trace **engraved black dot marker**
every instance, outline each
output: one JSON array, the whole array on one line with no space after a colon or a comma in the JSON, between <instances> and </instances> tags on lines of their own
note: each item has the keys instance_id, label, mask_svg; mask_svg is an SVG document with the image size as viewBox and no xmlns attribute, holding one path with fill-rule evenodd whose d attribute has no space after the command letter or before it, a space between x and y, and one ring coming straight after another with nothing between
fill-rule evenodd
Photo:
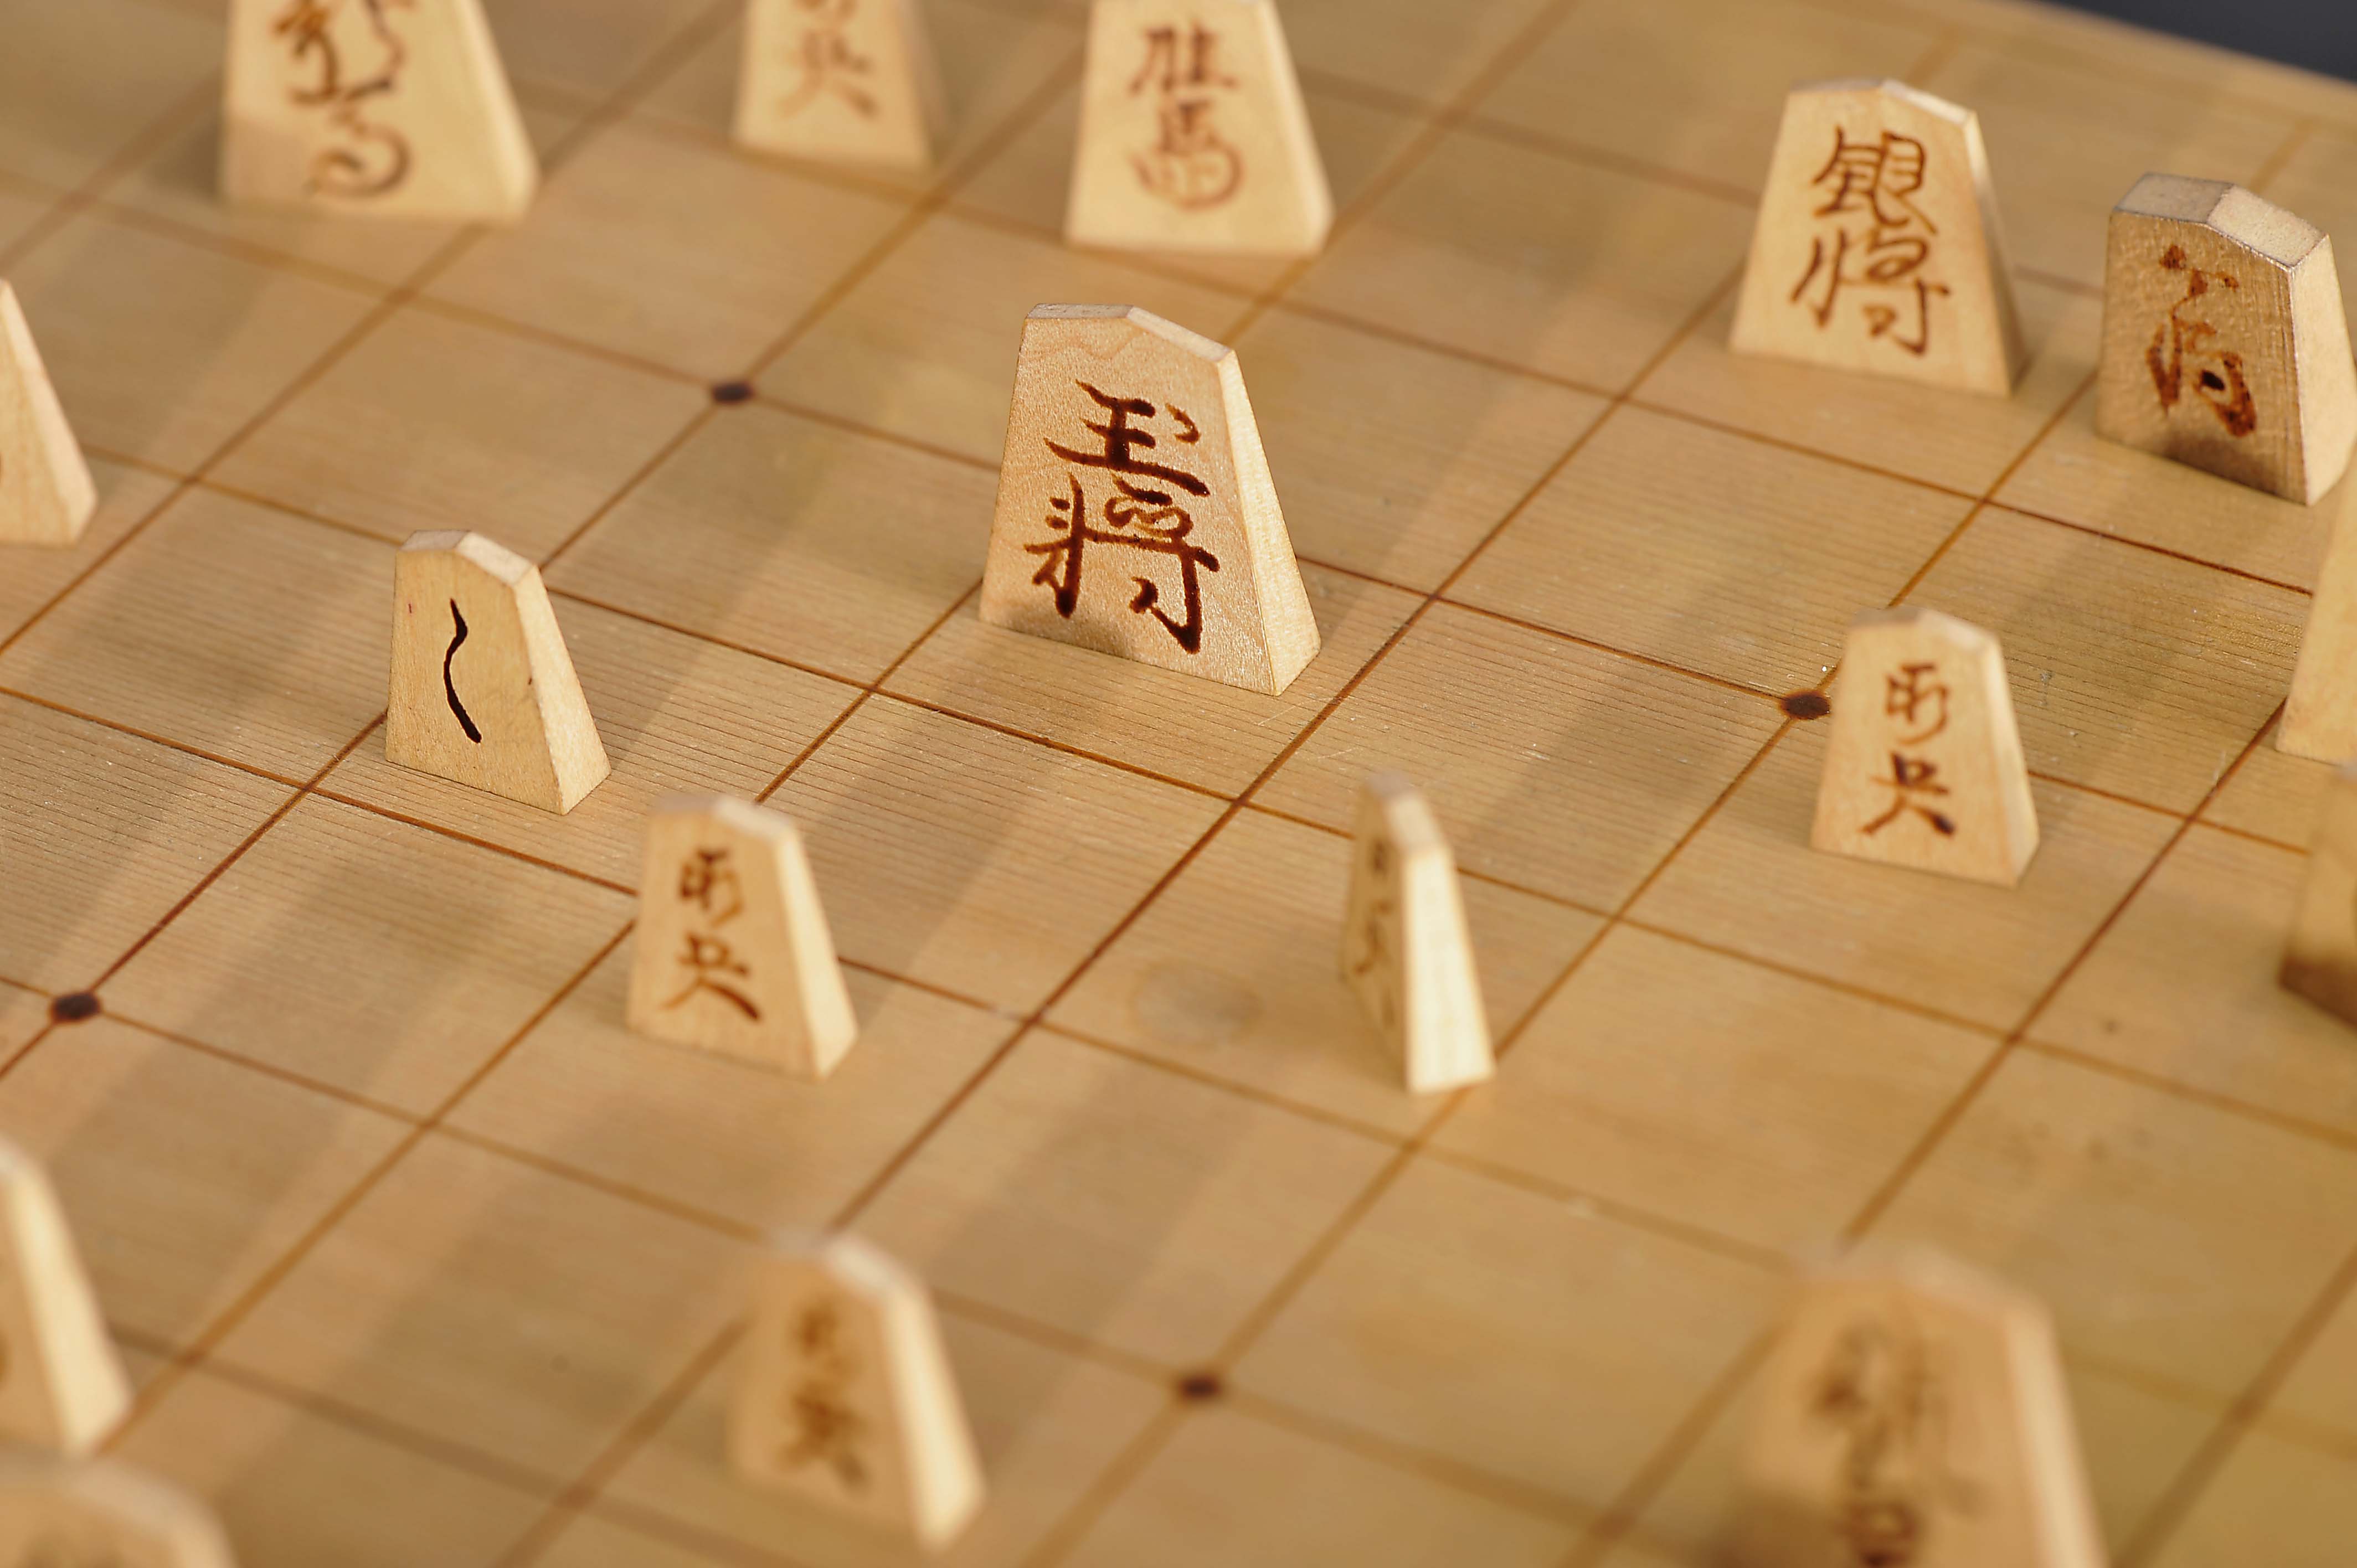
<instances>
[{"instance_id":1,"label":"engraved black dot marker","mask_svg":"<svg viewBox=\"0 0 2357 1568\"><path fill-rule=\"evenodd\" d=\"M102 1002L93 993L78 992L59 995L52 1000L49 1008L50 1017L57 1023L79 1023L95 1016L102 1011Z\"/></svg>"},{"instance_id":2,"label":"engraved black dot marker","mask_svg":"<svg viewBox=\"0 0 2357 1568\"><path fill-rule=\"evenodd\" d=\"M454 598L448 604L455 626L455 635L446 652L444 673L446 694L450 708L458 720L470 743L480 744L483 738L481 733L459 700L452 679L451 665L456 653L468 639L468 628Z\"/></svg>"},{"instance_id":3,"label":"engraved black dot marker","mask_svg":"<svg viewBox=\"0 0 2357 1568\"><path fill-rule=\"evenodd\" d=\"M1176 1386L1181 1399L1195 1402L1208 1402L1219 1398L1224 1391L1223 1382L1217 1372L1202 1370L1186 1374L1179 1378Z\"/></svg>"},{"instance_id":4,"label":"engraved black dot marker","mask_svg":"<svg viewBox=\"0 0 2357 1568\"><path fill-rule=\"evenodd\" d=\"M1805 690L1788 694L1780 700L1780 707L1789 717L1804 721L1821 718L1831 713L1831 704L1826 695L1813 690Z\"/></svg>"},{"instance_id":5,"label":"engraved black dot marker","mask_svg":"<svg viewBox=\"0 0 2357 1568\"><path fill-rule=\"evenodd\" d=\"M750 383L741 381L729 381L715 384L709 391L714 403L725 405L739 404L749 401L755 396L755 390Z\"/></svg>"}]
</instances>

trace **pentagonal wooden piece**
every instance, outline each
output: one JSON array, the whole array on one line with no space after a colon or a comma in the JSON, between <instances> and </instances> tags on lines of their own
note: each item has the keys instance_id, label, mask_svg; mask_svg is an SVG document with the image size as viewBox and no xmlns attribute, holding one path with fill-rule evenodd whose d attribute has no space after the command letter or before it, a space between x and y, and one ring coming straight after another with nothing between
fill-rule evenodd
<instances>
[{"instance_id":1,"label":"pentagonal wooden piece","mask_svg":"<svg viewBox=\"0 0 2357 1568\"><path fill-rule=\"evenodd\" d=\"M232 0L229 22L221 172L222 193L231 201L406 219L458 221L511 221L522 216L537 188L538 166L479 0Z\"/></svg>"},{"instance_id":2,"label":"pentagonal wooden piece","mask_svg":"<svg viewBox=\"0 0 2357 1568\"><path fill-rule=\"evenodd\" d=\"M2096 427L2102 435L2303 503L2313 502L2341 478L2357 435L2357 381L2330 238L2311 224L2235 185L2151 173L2139 181L2110 216Z\"/></svg>"},{"instance_id":3,"label":"pentagonal wooden piece","mask_svg":"<svg viewBox=\"0 0 2357 1568\"><path fill-rule=\"evenodd\" d=\"M2341 766L2328 788L2279 976L2282 985L2352 1025L2357 1025L2357 762Z\"/></svg>"},{"instance_id":4,"label":"pentagonal wooden piece","mask_svg":"<svg viewBox=\"0 0 2357 1568\"><path fill-rule=\"evenodd\" d=\"M2039 844L2039 831L2001 650L1988 633L1933 609L1910 607L1863 614L1850 628L1833 705L1832 734L1817 799L1812 843L1816 849L2010 886L2017 883Z\"/></svg>"},{"instance_id":5,"label":"pentagonal wooden piece","mask_svg":"<svg viewBox=\"0 0 2357 1568\"><path fill-rule=\"evenodd\" d=\"M729 1426L730 1459L739 1474L938 1548L955 1537L983 1502L984 1486L967 1423L928 1294L921 1281L879 1251L852 1237L839 1236L821 1241L783 1238L763 1268Z\"/></svg>"},{"instance_id":6,"label":"pentagonal wooden piece","mask_svg":"<svg viewBox=\"0 0 2357 1568\"><path fill-rule=\"evenodd\" d=\"M2357 759L2357 527L2344 520L2337 522L2316 581L2300 650L2276 737L2276 746L2287 754L2340 763Z\"/></svg>"},{"instance_id":7,"label":"pentagonal wooden piece","mask_svg":"<svg viewBox=\"0 0 2357 1568\"><path fill-rule=\"evenodd\" d=\"M0 1440L72 1456L87 1453L118 1423L128 1407L129 1389L56 1197L39 1165L15 1145L0 1139ZM0 1552L0 1563L15 1562Z\"/></svg>"},{"instance_id":8,"label":"pentagonal wooden piece","mask_svg":"<svg viewBox=\"0 0 2357 1568\"><path fill-rule=\"evenodd\" d=\"M1755 230L1731 339L1735 350L2004 395L2018 376L2026 359L1983 140L1975 113L1895 81L1842 81L1802 86L1789 95Z\"/></svg>"},{"instance_id":9,"label":"pentagonal wooden piece","mask_svg":"<svg viewBox=\"0 0 2357 1568\"><path fill-rule=\"evenodd\" d=\"M804 158L920 172L930 167L947 119L943 88L921 13L912 0L749 0L735 125L737 139L758 149Z\"/></svg>"},{"instance_id":10,"label":"pentagonal wooden piece","mask_svg":"<svg viewBox=\"0 0 2357 1568\"><path fill-rule=\"evenodd\" d=\"M561 813L567 812L608 775L609 766L536 566L479 533L433 531L412 535L396 556L394 621L386 736L388 760Z\"/></svg>"},{"instance_id":11,"label":"pentagonal wooden piece","mask_svg":"<svg viewBox=\"0 0 2357 1568\"><path fill-rule=\"evenodd\" d=\"M1091 12L1078 145L1065 231L1075 244L1121 248L1287 256L1312 255L1322 246L1334 216L1330 193L1274 0L1095 0Z\"/></svg>"},{"instance_id":12,"label":"pentagonal wooden piece","mask_svg":"<svg viewBox=\"0 0 2357 1568\"><path fill-rule=\"evenodd\" d=\"M14 289L0 279L0 543L63 546L76 542L96 507L96 494L91 477L47 373Z\"/></svg>"},{"instance_id":13,"label":"pentagonal wooden piece","mask_svg":"<svg viewBox=\"0 0 2357 1568\"><path fill-rule=\"evenodd\" d=\"M774 811L726 797L674 797L660 802L649 822L629 1001L629 1026L642 1035L754 1060L806 1079L823 1079L835 1068L856 1039L856 1024L802 841L791 821Z\"/></svg>"},{"instance_id":14,"label":"pentagonal wooden piece","mask_svg":"<svg viewBox=\"0 0 2357 1568\"><path fill-rule=\"evenodd\" d=\"M984 621L1265 693L1281 693L1319 649L1319 641L1234 351L1141 309L1114 306L1040 306L1027 319L980 608Z\"/></svg>"},{"instance_id":15,"label":"pentagonal wooden piece","mask_svg":"<svg viewBox=\"0 0 2357 1568\"><path fill-rule=\"evenodd\" d=\"M1452 853L1427 802L1404 777L1380 773L1368 779L1361 792L1355 826L1353 870L1341 954L1341 970L1383 1040L1404 1063L1406 1085L1411 1092L1436 1092L1487 1079L1492 1072L1491 1045Z\"/></svg>"},{"instance_id":16,"label":"pentagonal wooden piece","mask_svg":"<svg viewBox=\"0 0 2357 1568\"><path fill-rule=\"evenodd\" d=\"M0 1561L15 1568L233 1568L233 1555L217 1520L207 1509L175 1487L116 1461L77 1463L15 1461L0 1466Z\"/></svg>"},{"instance_id":17,"label":"pentagonal wooden piece","mask_svg":"<svg viewBox=\"0 0 2357 1568\"><path fill-rule=\"evenodd\" d=\"M1807 1283L1761 1380L1755 1423L1742 1465L1740 1568L1833 1568L1835 1564L1904 1563L1910 1568L2102 1568L2104 1559L2050 1319L2040 1302L1932 1254L1912 1251L1882 1265L1847 1265Z\"/></svg>"}]
</instances>

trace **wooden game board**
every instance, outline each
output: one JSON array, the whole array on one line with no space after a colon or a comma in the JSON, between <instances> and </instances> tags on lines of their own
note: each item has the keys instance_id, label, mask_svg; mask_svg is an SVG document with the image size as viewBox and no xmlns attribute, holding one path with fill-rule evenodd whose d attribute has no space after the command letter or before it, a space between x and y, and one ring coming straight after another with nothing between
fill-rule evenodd
<instances>
[{"instance_id":1,"label":"wooden game board","mask_svg":"<svg viewBox=\"0 0 2357 1568\"><path fill-rule=\"evenodd\" d=\"M2147 168L2241 180L2328 228L2357 235L2357 89L1995 0L1285 0L1342 218L1313 264L1173 263L1073 253L1058 242L1082 12L1051 0L929 0L956 109L947 172L923 185L781 165L728 145L735 0L495 0L490 9L551 177L522 228L487 234L229 215L211 198L219 0L6 0L0 10L0 245L104 494L79 549L0 555L0 1128L49 1162L142 1396L114 1450L212 1498L250 1568L858 1564L900 1553L732 1482L718 1435L748 1258L771 1227L850 1225L934 1284L993 1490L958 1564L1674 1564L1708 1562L1751 1378L1797 1262L1851 1236L1930 1240L2044 1294L2058 1314L2104 1526L2123 1565L2344 1564L2357 1518L2357 1036L2272 983L2324 771L2271 748L2323 536L2357 486L2308 510L2096 440L2089 403L2105 211ZM1135 302L1239 347L1326 644L1276 700L983 628L974 608L1021 316L1042 300ZM2034 364L2009 402L1729 358L1727 313L1782 92L1793 81L1889 73L1980 111L2015 250ZM1805 847L1824 730L1779 706L1824 682L1855 611L1903 601L1947 608L2003 638L2046 841L2018 892L1876 867ZM629 1036L620 1022L642 814L680 788L765 796L803 824L866 1034L821 1089ZM542 563L616 771L564 819L387 767L380 731L394 542L474 527ZM1402 1094L1334 971L1351 788L1386 764L1426 785L1456 842L1503 1061L1494 1086L1427 1102ZM93 990L100 1017L52 1023L56 998Z\"/></svg>"}]
</instances>

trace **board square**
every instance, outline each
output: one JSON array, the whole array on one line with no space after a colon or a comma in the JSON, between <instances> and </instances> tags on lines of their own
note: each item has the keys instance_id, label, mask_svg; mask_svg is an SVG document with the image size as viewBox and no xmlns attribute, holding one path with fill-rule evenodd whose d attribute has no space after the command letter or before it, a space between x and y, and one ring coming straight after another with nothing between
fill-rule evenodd
<instances>
[{"instance_id":1,"label":"board square","mask_svg":"<svg viewBox=\"0 0 2357 1568\"><path fill-rule=\"evenodd\" d=\"M145 128L202 85L221 62L220 24L184 7L143 5L137 0L83 0L70 5L36 5L11 16L9 47L0 59L0 168L59 188L78 187L135 143Z\"/></svg>"},{"instance_id":2,"label":"board square","mask_svg":"<svg viewBox=\"0 0 2357 1568\"><path fill-rule=\"evenodd\" d=\"M0 976L55 993L90 985L287 800L286 786L11 697L0 699L0 864L6 866L10 897L0 901Z\"/></svg>"},{"instance_id":3,"label":"board square","mask_svg":"<svg viewBox=\"0 0 2357 1568\"><path fill-rule=\"evenodd\" d=\"M1436 606L1294 755L1259 797L1265 804L1346 832L1355 791L1365 774L1385 768L1404 772L1428 790L1463 868L1559 898L1606 909L1630 896L1776 730L1780 718L1772 703L1446 604Z\"/></svg>"},{"instance_id":4,"label":"board square","mask_svg":"<svg viewBox=\"0 0 2357 1568\"><path fill-rule=\"evenodd\" d=\"M1167 1401L1168 1391L1130 1372L973 1318L952 1302L942 1303L942 1332L990 1487L990 1504L941 1561L961 1568L1017 1568ZM911 1563L911 1550L880 1534L775 1494L748 1487L725 1465L723 1430L735 1368L733 1357L705 1378L615 1478L609 1489L618 1506L694 1522L731 1562L749 1552L783 1555L810 1568L882 1568Z\"/></svg>"},{"instance_id":5,"label":"board square","mask_svg":"<svg viewBox=\"0 0 2357 1568\"><path fill-rule=\"evenodd\" d=\"M326 768L385 708L385 652L390 643L393 551L377 542L204 489L186 492L0 659L0 682L32 696L299 784Z\"/></svg>"},{"instance_id":6,"label":"board square","mask_svg":"<svg viewBox=\"0 0 2357 1568\"><path fill-rule=\"evenodd\" d=\"M1846 634L1860 607L1891 603L1928 556L1964 522L1972 504L1951 494L1630 407L1614 412L1569 462L1468 566L1450 594L1461 602L1772 694L1816 687L1840 660Z\"/></svg>"},{"instance_id":7,"label":"board square","mask_svg":"<svg viewBox=\"0 0 2357 1568\"><path fill-rule=\"evenodd\" d=\"M1546 0L1464 0L1443 13L1415 0L1292 0L1283 11L1287 38L1297 67L1311 81L1329 73L1360 86L1399 94L1436 110L1458 96L1543 15Z\"/></svg>"},{"instance_id":8,"label":"board square","mask_svg":"<svg viewBox=\"0 0 2357 1568\"><path fill-rule=\"evenodd\" d=\"M1996 1029L2016 1026L2163 848L2177 825L2168 815L2059 786L2032 784L2042 843L2018 888L2005 889L1818 852L1810 848L1810 829L1826 740L1823 725L1803 725L1786 737L1748 778L1636 904L1633 918L1695 939Z\"/></svg>"},{"instance_id":9,"label":"board square","mask_svg":"<svg viewBox=\"0 0 2357 1568\"><path fill-rule=\"evenodd\" d=\"M1994 1037L1626 926L1611 932L1519 1037L1501 1079L1475 1090L1437 1133L1434 1146L1770 1251L1829 1247L1996 1046Z\"/></svg>"},{"instance_id":10,"label":"board square","mask_svg":"<svg viewBox=\"0 0 2357 1568\"><path fill-rule=\"evenodd\" d=\"M867 703L803 765L771 803L801 824L838 948L845 956L1013 1011L1038 1007L1219 817L1218 800L895 701Z\"/></svg>"},{"instance_id":11,"label":"board square","mask_svg":"<svg viewBox=\"0 0 2357 1568\"><path fill-rule=\"evenodd\" d=\"M2270 1560L2290 1568L2330 1568L2357 1530L2357 1461L2263 1431L2244 1434L2152 1559L2155 1568L2229 1568L2256 1538L2267 1541Z\"/></svg>"},{"instance_id":12,"label":"board square","mask_svg":"<svg viewBox=\"0 0 2357 1568\"><path fill-rule=\"evenodd\" d=\"M246 1295L286 1252L394 1148L407 1127L391 1117L168 1040L114 1018L102 1017L53 1033L0 1081L0 1131L48 1167L109 1322L174 1348L189 1344Z\"/></svg>"},{"instance_id":13,"label":"board square","mask_svg":"<svg viewBox=\"0 0 2357 1568\"><path fill-rule=\"evenodd\" d=\"M714 417L590 530L546 575L550 588L854 681L873 681L979 582L989 530L996 476L971 464L931 456L759 406L738 406Z\"/></svg>"},{"instance_id":14,"label":"board square","mask_svg":"<svg viewBox=\"0 0 2357 1568\"><path fill-rule=\"evenodd\" d=\"M5 574L0 574L0 648L11 644L30 622L139 525L147 521L175 492L175 482L160 475L100 458L90 464L99 496L99 506L77 543L68 548L8 549Z\"/></svg>"},{"instance_id":15,"label":"board square","mask_svg":"<svg viewBox=\"0 0 2357 1568\"><path fill-rule=\"evenodd\" d=\"M104 1000L128 1015L263 1064L415 1114L428 1113L479 1068L618 933L630 914L629 897L573 877L335 801L307 798L109 982Z\"/></svg>"},{"instance_id":16,"label":"board square","mask_svg":"<svg viewBox=\"0 0 2357 1568\"><path fill-rule=\"evenodd\" d=\"M486 0L485 14L496 35L503 65L516 82L544 85L597 100L613 93L695 32L714 8L699 0Z\"/></svg>"},{"instance_id":17,"label":"board square","mask_svg":"<svg viewBox=\"0 0 2357 1568\"><path fill-rule=\"evenodd\" d=\"M1401 1092L1402 1066L1387 1050L1343 978L1340 959L1352 849L1349 838L1253 811L1233 819L1099 959L1049 1015L1049 1023L1244 1089L1394 1135L1407 1135L1427 1122L1442 1101ZM1461 891L1493 1035L1508 1035L1603 923L1598 917L1477 879L1461 879Z\"/></svg>"},{"instance_id":18,"label":"board square","mask_svg":"<svg viewBox=\"0 0 2357 1568\"><path fill-rule=\"evenodd\" d=\"M861 1231L944 1291L1121 1351L1181 1366L1210 1359L1373 1176L1392 1152L1387 1144L1059 1036L1032 1033L895 1176L860 1219Z\"/></svg>"},{"instance_id":19,"label":"board square","mask_svg":"<svg viewBox=\"0 0 2357 1568\"><path fill-rule=\"evenodd\" d=\"M2276 748L2277 724L2272 724L2202 812L2202 820L2237 832L2255 835L2287 847L2306 851L2316 834L2326 789L2334 772L2330 764L2291 756Z\"/></svg>"}]
</instances>

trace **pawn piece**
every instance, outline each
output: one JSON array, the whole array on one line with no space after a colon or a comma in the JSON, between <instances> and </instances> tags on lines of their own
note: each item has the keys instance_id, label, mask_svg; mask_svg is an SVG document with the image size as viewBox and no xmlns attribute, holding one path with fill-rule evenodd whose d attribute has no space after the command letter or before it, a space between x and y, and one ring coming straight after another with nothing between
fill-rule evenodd
<instances>
[{"instance_id":1,"label":"pawn piece","mask_svg":"<svg viewBox=\"0 0 2357 1568\"><path fill-rule=\"evenodd\" d=\"M1974 113L1893 81L1839 81L1800 87L1788 96L1729 343L1735 350L2002 395L2009 392L2026 359L1982 136Z\"/></svg>"},{"instance_id":2,"label":"pawn piece","mask_svg":"<svg viewBox=\"0 0 2357 1568\"><path fill-rule=\"evenodd\" d=\"M2341 766L2328 787L2319 826L2312 845L2292 930L2279 973L2280 984L2353 1026L2357 1026L2357 763Z\"/></svg>"},{"instance_id":3,"label":"pawn piece","mask_svg":"<svg viewBox=\"0 0 2357 1568\"><path fill-rule=\"evenodd\" d=\"M913 0L749 0L735 124L737 140L750 146L784 155L921 173L930 168L947 119L944 91L925 26Z\"/></svg>"},{"instance_id":4,"label":"pawn piece","mask_svg":"<svg viewBox=\"0 0 2357 1568\"><path fill-rule=\"evenodd\" d=\"M57 1568L235 1568L231 1547L212 1512L178 1489L130 1466L110 1460L83 1463L14 1461L0 1466L0 1563Z\"/></svg>"},{"instance_id":5,"label":"pawn piece","mask_svg":"<svg viewBox=\"0 0 2357 1568\"><path fill-rule=\"evenodd\" d=\"M672 797L659 803L649 825L628 1009L630 1026L640 1034L777 1066L798 1077L821 1080L833 1071L856 1039L856 1024L800 835L791 822L777 812L726 797Z\"/></svg>"},{"instance_id":6,"label":"pawn piece","mask_svg":"<svg viewBox=\"0 0 2357 1568\"><path fill-rule=\"evenodd\" d=\"M13 1144L0 1139L0 1439L74 1456L87 1453L119 1422L128 1406L129 1390L55 1194L38 1165ZM0 1552L0 1563L16 1561Z\"/></svg>"},{"instance_id":7,"label":"pawn piece","mask_svg":"<svg viewBox=\"0 0 2357 1568\"><path fill-rule=\"evenodd\" d=\"M983 1500L984 1484L967 1421L923 1282L878 1250L850 1236L821 1240L782 1239L763 1266L749 1338L729 1421L729 1453L735 1468L756 1482L794 1492L909 1536L930 1550L946 1544L962 1530Z\"/></svg>"},{"instance_id":8,"label":"pawn piece","mask_svg":"<svg viewBox=\"0 0 2357 1568\"><path fill-rule=\"evenodd\" d=\"M2337 522L2316 582L2302 642L2276 742L2277 748L2289 755L2342 764L2357 757L2357 520L2344 518Z\"/></svg>"},{"instance_id":9,"label":"pawn piece","mask_svg":"<svg viewBox=\"0 0 2357 1568\"><path fill-rule=\"evenodd\" d=\"M2039 831L2001 650L1994 636L1934 609L1909 607L1865 613L1851 625L1834 705L1833 731L1817 798L1812 843L1815 849L2009 886L2015 886L2038 847Z\"/></svg>"},{"instance_id":10,"label":"pawn piece","mask_svg":"<svg viewBox=\"0 0 2357 1568\"><path fill-rule=\"evenodd\" d=\"M1827 1563L1907 1563L1912 1568L2103 1568L2104 1555L2050 1317L2040 1301L1933 1253L1910 1250L1882 1266L1850 1264L1821 1274L1805 1286L1765 1372L1742 1467L1738 1553L1739 1568L1818 1568Z\"/></svg>"},{"instance_id":11,"label":"pawn piece","mask_svg":"<svg viewBox=\"0 0 2357 1568\"><path fill-rule=\"evenodd\" d=\"M232 202L440 221L513 221L528 209L538 184L538 166L479 0L407 0L396 6L378 2L288 5L285 0L233 0L231 10L221 168L222 193Z\"/></svg>"},{"instance_id":12,"label":"pawn piece","mask_svg":"<svg viewBox=\"0 0 2357 1568\"><path fill-rule=\"evenodd\" d=\"M0 279L0 543L63 546L76 542L96 506L96 492L88 467L69 426L12 286Z\"/></svg>"},{"instance_id":13,"label":"pawn piece","mask_svg":"<svg viewBox=\"0 0 2357 1568\"><path fill-rule=\"evenodd\" d=\"M1405 779L1394 773L1369 777L1361 792L1354 837L1354 865L1341 957L1342 972L1387 1044L1403 1058L1410 1092L1436 1092L1486 1079L1492 1072L1491 1039L1466 925L1453 854L1427 802Z\"/></svg>"},{"instance_id":14,"label":"pawn piece","mask_svg":"<svg viewBox=\"0 0 2357 1568\"><path fill-rule=\"evenodd\" d=\"M2096 426L2101 435L2305 504L2313 502L2340 480L2357 438L2357 381L2330 237L2308 222L2235 185L2147 173L2110 215Z\"/></svg>"},{"instance_id":15,"label":"pawn piece","mask_svg":"<svg viewBox=\"0 0 2357 1568\"><path fill-rule=\"evenodd\" d=\"M1331 194L1274 0L1093 0L1086 54L1078 145L1066 225L1067 240L1080 246L1306 257L1321 249L1334 217Z\"/></svg>"},{"instance_id":16,"label":"pawn piece","mask_svg":"<svg viewBox=\"0 0 2357 1568\"><path fill-rule=\"evenodd\" d=\"M473 532L430 532L414 534L396 554L394 636L385 741L387 760L557 812L569 812L610 770L536 565Z\"/></svg>"},{"instance_id":17,"label":"pawn piece","mask_svg":"<svg viewBox=\"0 0 2357 1568\"><path fill-rule=\"evenodd\" d=\"M1046 305L1026 320L981 605L983 621L1262 693L1281 693L1319 650L1319 636L1299 574L1234 351L1135 306Z\"/></svg>"}]
</instances>

